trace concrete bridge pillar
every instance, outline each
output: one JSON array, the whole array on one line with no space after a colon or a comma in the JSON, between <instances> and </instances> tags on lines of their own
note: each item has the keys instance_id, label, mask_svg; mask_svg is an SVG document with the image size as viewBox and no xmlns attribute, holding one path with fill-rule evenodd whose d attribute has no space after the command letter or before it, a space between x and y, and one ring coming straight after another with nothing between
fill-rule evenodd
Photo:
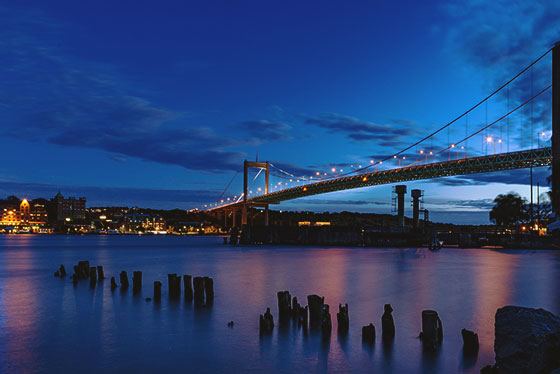
<instances>
[{"instance_id":1,"label":"concrete bridge pillar","mask_svg":"<svg viewBox=\"0 0 560 374\"><path fill-rule=\"evenodd\" d=\"M413 229L417 229L419 224L420 204L420 200L422 196L422 191L418 189L415 189L411 190L412 201L413 211Z\"/></svg>"},{"instance_id":2,"label":"concrete bridge pillar","mask_svg":"<svg viewBox=\"0 0 560 374\"><path fill-rule=\"evenodd\" d=\"M404 212L405 206L404 208L405 195L407 191L407 189L406 185L398 185L396 186L395 187L395 192L397 195L397 208L398 226L403 227L404 227Z\"/></svg>"}]
</instances>

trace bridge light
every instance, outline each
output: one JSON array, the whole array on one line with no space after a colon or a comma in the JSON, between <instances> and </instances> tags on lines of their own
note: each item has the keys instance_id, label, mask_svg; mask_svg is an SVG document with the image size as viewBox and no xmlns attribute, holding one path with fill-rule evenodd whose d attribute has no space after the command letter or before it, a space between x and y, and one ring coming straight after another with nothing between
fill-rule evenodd
<instances>
[{"instance_id":1,"label":"bridge light","mask_svg":"<svg viewBox=\"0 0 560 374\"><path fill-rule=\"evenodd\" d=\"M331 170L334 174L336 172L336 168L333 167Z\"/></svg>"},{"instance_id":2,"label":"bridge light","mask_svg":"<svg viewBox=\"0 0 560 374\"><path fill-rule=\"evenodd\" d=\"M368 178L367 180L367 177L364 176L362 179L363 182L367 182Z\"/></svg>"},{"instance_id":3,"label":"bridge light","mask_svg":"<svg viewBox=\"0 0 560 374\"><path fill-rule=\"evenodd\" d=\"M343 169L340 169L341 174L343 171Z\"/></svg>"},{"instance_id":4,"label":"bridge light","mask_svg":"<svg viewBox=\"0 0 560 374\"><path fill-rule=\"evenodd\" d=\"M493 142L493 138L491 136L487 136L486 138L486 142L489 143Z\"/></svg>"},{"instance_id":5,"label":"bridge light","mask_svg":"<svg viewBox=\"0 0 560 374\"><path fill-rule=\"evenodd\" d=\"M261 192L259 191L262 191L261 187L259 187L258 186L257 191Z\"/></svg>"},{"instance_id":6,"label":"bridge light","mask_svg":"<svg viewBox=\"0 0 560 374\"><path fill-rule=\"evenodd\" d=\"M405 160L406 158L406 156L403 156L402 159Z\"/></svg>"},{"instance_id":7,"label":"bridge light","mask_svg":"<svg viewBox=\"0 0 560 374\"><path fill-rule=\"evenodd\" d=\"M464 150L466 148L463 146L461 146L461 149Z\"/></svg>"},{"instance_id":8,"label":"bridge light","mask_svg":"<svg viewBox=\"0 0 560 374\"><path fill-rule=\"evenodd\" d=\"M429 155L433 155L433 152L431 151L430 150Z\"/></svg>"},{"instance_id":9,"label":"bridge light","mask_svg":"<svg viewBox=\"0 0 560 374\"><path fill-rule=\"evenodd\" d=\"M307 187L303 187L303 190L304 192L307 191Z\"/></svg>"},{"instance_id":10,"label":"bridge light","mask_svg":"<svg viewBox=\"0 0 560 374\"><path fill-rule=\"evenodd\" d=\"M419 152L420 154L424 154L424 150L420 150Z\"/></svg>"},{"instance_id":11,"label":"bridge light","mask_svg":"<svg viewBox=\"0 0 560 374\"><path fill-rule=\"evenodd\" d=\"M394 155L393 158L396 159L397 157L397 155Z\"/></svg>"},{"instance_id":12,"label":"bridge light","mask_svg":"<svg viewBox=\"0 0 560 374\"><path fill-rule=\"evenodd\" d=\"M319 176L320 176L320 172L316 172L316 175Z\"/></svg>"},{"instance_id":13,"label":"bridge light","mask_svg":"<svg viewBox=\"0 0 560 374\"><path fill-rule=\"evenodd\" d=\"M370 160L370 164L374 164L374 160L372 160L374 159Z\"/></svg>"},{"instance_id":14,"label":"bridge light","mask_svg":"<svg viewBox=\"0 0 560 374\"><path fill-rule=\"evenodd\" d=\"M498 139L498 143L502 144L500 143L502 143L502 139Z\"/></svg>"},{"instance_id":15,"label":"bridge light","mask_svg":"<svg viewBox=\"0 0 560 374\"><path fill-rule=\"evenodd\" d=\"M362 165L358 165L358 168L362 168Z\"/></svg>"},{"instance_id":16,"label":"bridge light","mask_svg":"<svg viewBox=\"0 0 560 374\"><path fill-rule=\"evenodd\" d=\"M451 144L451 148L455 148L456 145L455 144Z\"/></svg>"},{"instance_id":17,"label":"bridge light","mask_svg":"<svg viewBox=\"0 0 560 374\"><path fill-rule=\"evenodd\" d=\"M326 172L322 175L327 176L327 173Z\"/></svg>"},{"instance_id":18,"label":"bridge light","mask_svg":"<svg viewBox=\"0 0 560 374\"><path fill-rule=\"evenodd\" d=\"M384 161L380 161L379 164L382 164L383 162Z\"/></svg>"}]
</instances>

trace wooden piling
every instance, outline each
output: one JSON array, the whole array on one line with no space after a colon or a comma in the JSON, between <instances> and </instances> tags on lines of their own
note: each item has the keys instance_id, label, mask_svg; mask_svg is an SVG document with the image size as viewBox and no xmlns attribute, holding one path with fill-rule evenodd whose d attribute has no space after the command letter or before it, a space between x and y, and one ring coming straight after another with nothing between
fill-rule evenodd
<instances>
[{"instance_id":1,"label":"wooden piling","mask_svg":"<svg viewBox=\"0 0 560 374\"><path fill-rule=\"evenodd\" d=\"M204 302L204 281L203 277L195 277L193 278L194 298L194 303L197 305L202 305Z\"/></svg>"},{"instance_id":2,"label":"wooden piling","mask_svg":"<svg viewBox=\"0 0 560 374\"><path fill-rule=\"evenodd\" d=\"M92 288L95 287L95 286L97 282L97 272L95 267L91 267L90 270L90 276L89 274L90 281L90 285Z\"/></svg>"},{"instance_id":3,"label":"wooden piling","mask_svg":"<svg viewBox=\"0 0 560 374\"><path fill-rule=\"evenodd\" d=\"M259 322L259 330L261 334L268 334L272 332L274 327L274 324L273 317L270 311L270 308L267 308L265 313L263 314L265 315L260 315Z\"/></svg>"},{"instance_id":4,"label":"wooden piling","mask_svg":"<svg viewBox=\"0 0 560 374\"><path fill-rule=\"evenodd\" d=\"M474 332L466 329L462 329L461 332L463 340L463 352L466 354L474 354L478 352L479 348L479 342L478 335Z\"/></svg>"},{"instance_id":5,"label":"wooden piling","mask_svg":"<svg viewBox=\"0 0 560 374\"><path fill-rule=\"evenodd\" d=\"M58 271L59 272L59 276L61 277L65 277L67 274L65 268L63 264L61 264Z\"/></svg>"},{"instance_id":6,"label":"wooden piling","mask_svg":"<svg viewBox=\"0 0 560 374\"><path fill-rule=\"evenodd\" d=\"M394 338L395 334L395 327L393 318L392 314L393 310L392 306L389 304L385 304L384 308L384 312L381 319L382 323L382 339L390 339Z\"/></svg>"},{"instance_id":7,"label":"wooden piling","mask_svg":"<svg viewBox=\"0 0 560 374\"><path fill-rule=\"evenodd\" d=\"M183 275L184 290L184 294L185 300L190 303L193 299L192 277L191 275L185 275L187 274Z\"/></svg>"},{"instance_id":8,"label":"wooden piling","mask_svg":"<svg viewBox=\"0 0 560 374\"><path fill-rule=\"evenodd\" d=\"M206 305L211 305L213 302L214 298L213 279L210 277L205 277L203 278L204 282L204 286L205 300Z\"/></svg>"},{"instance_id":9,"label":"wooden piling","mask_svg":"<svg viewBox=\"0 0 560 374\"><path fill-rule=\"evenodd\" d=\"M154 302L160 302L161 300L161 293L162 283L159 281L154 281L154 294L153 298Z\"/></svg>"},{"instance_id":10,"label":"wooden piling","mask_svg":"<svg viewBox=\"0 0 560 374\"><path fill-rule=\"evenodd\" d=\"M307 297L309 309L309 323L311 328L319 327L321 325L322 317L322 309L324 302L324 298L317 295L309 295Z\"/></svg>"},{"instance_id":11,"label":"wooden piling","mask_svg":"<svg viewBox=\"0 0 560 374\"><path fill-rule=\"evenodd\" d=\"M321 330L323 334L323 337L329 337L332 331L332 322L328 304L324 304L322 305L321 314Z\"/></svg>"},{"instance_id":12,"label":"wooden piling","mask_svg":"<svg viewBox=\"0 0 560 374\"><path fill-rule=\"evenodd\" d=\"M103 266L99 265L97 267L97 276L99 281L101 281L105 279Z\"/></svg>"},{"instance_id":13,"label":"wooden piling","mask_svg":"<svg viewBox=\"0 0 560 374\"><path fill-rule=\"evenodd\" d=\"M142 285L142 272L140 271L134 271L133 274L133 294L137 294L141 291Z\"/></svg>"},{"instance_id":14,"label":"wooden piling","mask_svg":"<svg viewBox=\"0 0 560 374\"><path fill-rule=\"evenodd\" d=\"M77 266L78 270L78 277L81 279L87 279L91 273L90 272L90 268L89 261L88 261L82 260L84 261L79 261Z\"/></svg>"},{"instance_id":15,"label":"wooden piling","mask_svg":"<svg viewBox=\"0 0 560 374\"><path fill-rule=\"evenodd\" d=\"M129 286L128 276L126 271L121 271L120 276L121 291L122 290L126 290Z\"/></svg>"},{"instance_id":16,"label":"wooden piling","mask_svg":"<svg viewBox=\"0 0 560 374\"><path fill-rule=\"evenodd\" d=\"M178 299L180 298L181 280L181 276L176 276L178 275L174 273L172 274L168 274L168 283L169 297L172 299Z\"/></svg>"},{"instance_id":17,"label":"wooden piling","mask_svg":"<svg viewBox=\"0 0 560 374\"><path fill-rule=\"evenodd\" d=\"M376 332L375 331L375 327L372 322L368 325L362 327L362 342L367 344L372 345L375 343Z\"/></svg>"},{"instance_id":18,"label":"wooden piling","mask_svg":"<svg viewBox=\"0 0 560 374\"><path fill-rule=\"evenodd\" d=\"M423 310L422 313L422 331L420 335L424 346L431 349L436 349L443 339L443 331L442 324L437 312L433 310Z\"/></svg>"},{"instance_id":19,"label":"wooden piling","mask_svg":"<svg viewBox=\"0 0 560 374\"><path fill-rule=\"evenodd\" d=\"M110 281L111 283L110 288L111 286L111 291L115 291L113 290L117 288L116 280L115 282L115 278L116 277L112 276Z\"/></svg>"},{"instance_id":20,"label":"wooden piling","mask_svg":"<svg viewBox=\"0 0 560 374\"><path fill-rule=\"evenodd\" d=\"M337 314L338 332L341 334L347 334L349 329L349 319L348 308L348 304L343 305L339 303L339 310Z\"/></svg>"},{"instance_id":21,"label":"wooden piling","mask_svg":"<svg viewBox=\"0 0 560 374\"><path fill-rule=\"evenodd\" d=\"M292 313L291 306L292 301L289 291L278 291L277 294L278 309L279 315L278 314L279 319L279 323L280 323L289 319Z\"/></svg>"}]
</instances>

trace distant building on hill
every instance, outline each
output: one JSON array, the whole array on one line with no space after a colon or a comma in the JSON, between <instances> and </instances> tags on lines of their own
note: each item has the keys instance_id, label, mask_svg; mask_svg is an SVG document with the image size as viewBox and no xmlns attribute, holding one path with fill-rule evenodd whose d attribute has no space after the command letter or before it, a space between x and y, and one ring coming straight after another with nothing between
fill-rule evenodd
<instances>
[{"instance_id":1,"label":"distant building on hill","mask_svg":"<svg viewBox=\"0 0 560 374\"><path fill-rule=\"evenodd\" d=\"M52 208L51 210L51 214L54 215L54 219L56 222L60 222L83 221L86 217L86 197L81 197L77 198L73 197L65 198L59 191L51 201Z\"/></svg>"}]
</instances>

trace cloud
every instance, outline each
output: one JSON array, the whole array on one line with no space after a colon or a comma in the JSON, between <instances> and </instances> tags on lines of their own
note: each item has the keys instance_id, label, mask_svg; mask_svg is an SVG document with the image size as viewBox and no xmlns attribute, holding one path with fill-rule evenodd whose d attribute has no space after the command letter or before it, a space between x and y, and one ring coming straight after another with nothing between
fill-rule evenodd
<instances>
[{"instance_id":1,"label":"cloud","mask_svg":"<svg viewBox=\"0 0 560 374\"><path fill-rule=\"evenodd\" d=\"M526 185L530 185L530 171L527 169L519 169L515 170L511 170L489 173L474 174L466 176L460 177L437 178L429 181L432 183L436 183L447 186L460 186L483 185L493 183L511 184ZM547 179L550 175L550 171L547 167L533 168L533 183L535 187L539 183L541 187L547 187L548 183Z\"/></svg>"},{"instance_id":2,"label":"cloud","mask_svg":"<svg viewBox=\"0 0 560 374\"><path fill-rule=\"evenodd\" d=\"M253 142L259 144L267 142L288 140L292 139L289 133L292 127L286 123L278 121L262 120L243 121L237 126L244 131L252 138Z\"/></svg>"},{"instance_id":3,"label":"cloud","mask_svg":"<svg viewBox=\"0 0 560 374\"><path fill-rule=\"evenodd\" d=\"M300 199L296 202L299 204L318 205L340 205L357 206L370 205L383 206L387 206L388 204L384 202L373 201L355 200L348 200L326 199Z\"/></svg>"},{"instance_id":4,"label":"cloud","mask_svg":"<svg viewBox=\"0 0 560 374\"><path fill-rule=\"evenodd\" d=\"M403 137L412 134L412 126L404 125L401 123L381 124L365 121L352 117L334 113L329 113L314 117L305 117L305 124L316 126L324 129L332 133L341 134L352 140L359 142L367 141L384 142L398 142L403 141Z\"/></svg>"},{"instance_id":5,"label":"cloud","mask_svg":"<svg viewBox=\"0 0 560 374\"><path fill-rule=\"evenodd\" d=\"M3 136L70 147L90 148L106 151L115 157L132 157L151 162L178 166L193 170L215 171L238 170L245 155L231 147L250 144L241 136L224 136L207 127L192 122L190 114L166 108L147 99L118 73L114 67L75 58L60 47L67 27L41 14L0 7L0 15L4 21L0 27L0 78L3 82L0 94L0 121L3 125L0 132ZM281 124L264 121L266 126L260 128L261 133L257 134L257 128L245 122L245 130L261 141L280 139L287 127Z\"/></svg>"},{"instance_id":6,"label":"cloud","mask_svg":"<svg viewBox=\"0 0 560 374\"><path fill-rule=\"evenodd\" d=\"M485 1L466 1L455 0L444 4L443 9L446 17L446 24L452 25L446 28L448 51L462 66L465 62L481 74L487 85L485 89L488 93L503 84L534 60L548 50L555 42L560 40L560 3L556 1L541 0L512 2L507 0ZM525 108L513 115L509 125L509 130L512 135L511 147L525 149L538 144L537 133L542 129L550 129L550 90L533 101L531 109ZM551 58L550 54L508 86L508 90L501 93L490 101L490 105L501 113L507 113L507 101L510 110L523 102L551 83ZM534 125L533 134L529 132L532 127L531 121Z\"/></svg>"},{"instance_id":7,"label":"cloud","mask_svg":"<svg viewBox=\"0 0 560 374\"><path fill-rule=\"evenodd\" d=\"M186 209L200 206L210 201L214 201L221 195L221 190L208 188L202 190L196 189L175 190L159 189L128 188L54 185L49 184L29 183L6 181L0 181L0 198L10 195L15 195L21 198L51 198L60 190L64 196L86 196L88 206L110 205L117 206L136 206L167 209L180 208Z\"/></svg>"}]
</instances>

